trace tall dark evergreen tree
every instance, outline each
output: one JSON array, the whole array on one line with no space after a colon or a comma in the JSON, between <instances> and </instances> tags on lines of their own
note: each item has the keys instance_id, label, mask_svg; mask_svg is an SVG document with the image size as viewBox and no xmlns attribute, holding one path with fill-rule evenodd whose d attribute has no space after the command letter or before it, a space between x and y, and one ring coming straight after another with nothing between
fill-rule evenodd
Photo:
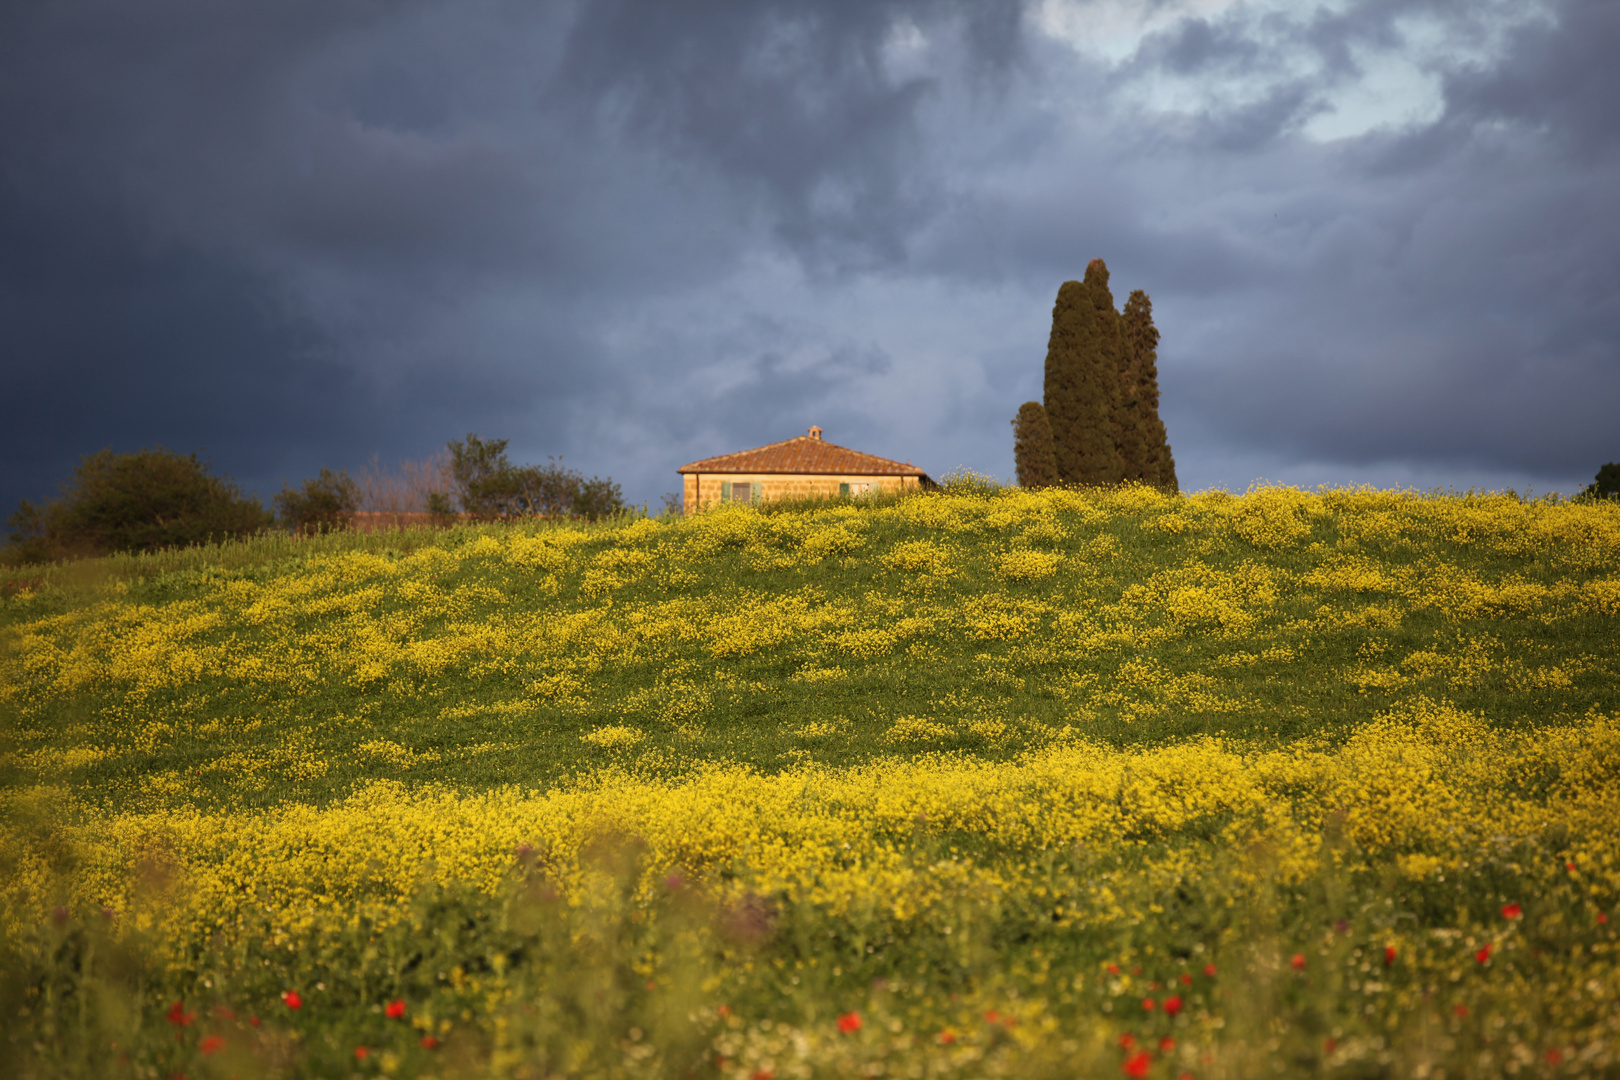
<instances>
[{"instance_id":1,"label":"tall dark evergreen tree","mask_svg":"<svg viewBox=\"0 0 1620 1080\"><path fill-rule=\"evenodd\" d=\"M1100 259L1091 261L1083 282L1068 281L1059 288L1045 368L1044 406L1052 433L1059 480L1064 483L1101 484L1118 482L1122 474L1112 427L1114 406L1117 396L1120 340L1118 322L1107 287L1107 269Z\"/></svg>"},{"instance_id":2,"label":"tall dark evergreen tree","mask_svg":"<svg viewBox=\"0 0 1620 1080\"><path fill-rule=\"evenodd\" d=\"M1090 305L1087 321L1088 332L1082 337L1079 368L1083 379L1084 422L1075 430L1076 472L1065 479L1082 484L1117 484L1124 476L1124 467L1118 449L1116 419L1119 401L1119 373L1123 347L1119 315L1108 286L1109 273L1103 260L1099 258L1089 262L1082 284Z\"/></svg>"},{"instance_id":3,"label":"tall dark evergreen tree","mask_svg":"<svg viewBox=\"0 0 1620 1080\"><path fill-rule=\"evenodd\" d=\"M1056 485L1060 481L1051 428L1044 408L1040 402L1031 401L1023 404L1012 422L1015 432L1015 462L1019 487L1038 488Z\"/></svg>"},{"instance_id":4,"label":"tall dark evergreen tree","mask_svg":"<svg viewBox=\"0 0 1620 1080\"><path fill-rule=\"evenodd\" d=\"M1120 405L1120 452L1125 465L1125 477L1176 491L1178 484L1166 430L1158 413L1159 394L1156 366L1156 348L1160 335L1153 323L1151 300L1144 290L1134 290L1128 298L1122 317L1123 358Z\"/></svg>"},{"instance_id":5,"label":"tall dark evergreen tree","mask_svg":"<svg viewBox=\"0 0 1620 1080\"><path fill-rule=\"evenodd\" d=\"M1096 485L1132 480L1176 490L1178 485L1166 432L1158 413L1156 351L1159 335L1153 324L1150 299L1142 289L1131 292L1123 314L1115 308L1106 263L1093 258L1082 282L1064 282L1058 293L1045 368L1045 412L1051 431L1059 482Z\"/></svg>"},{"instance_id":6,"label":"tall dark evergreen tree","mask_svg":"<svg viewBox=\"0 0 1620 1080\"><path fill-rule=\"evenodd\" d=\"M1056 469L1059 482L1071 482L1078 471L1077 430L1084 423L1083 380L1080 370L1081 343L1088 333L1091 306L1085 289L1079 281L1067 281L1060 286L1055 303L1044 376L1044 409L1052 436Z\"/></svg>"}]
</instances>

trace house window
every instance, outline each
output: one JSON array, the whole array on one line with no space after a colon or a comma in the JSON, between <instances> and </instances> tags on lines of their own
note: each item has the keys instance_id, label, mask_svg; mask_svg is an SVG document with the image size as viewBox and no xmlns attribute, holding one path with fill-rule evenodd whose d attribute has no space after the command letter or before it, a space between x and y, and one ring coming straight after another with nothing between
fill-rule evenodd
<instances>
[{"instance_id":1,"label":"house window","mask_svg":"<svg viewBox=\"0 0 1620 1080\"><path fill-rule=\"evenodd\" d=\"M731 502L746 504L758 504L762 498L762 482L737 482L723 481L721 485L721 499L722 503Z\"/></svg>"}]
</instances>

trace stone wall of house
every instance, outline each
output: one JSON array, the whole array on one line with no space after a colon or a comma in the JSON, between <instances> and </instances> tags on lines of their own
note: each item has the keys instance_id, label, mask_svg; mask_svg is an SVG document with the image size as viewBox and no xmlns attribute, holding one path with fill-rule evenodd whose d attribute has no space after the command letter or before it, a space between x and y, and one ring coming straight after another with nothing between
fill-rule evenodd
<instances>
[{"instance_id":1,"label":"stone wall of house","mask_svg":"<svg viewBox=\"0 0 1620 1080\"><path fill-rule=\"evenodd\" d=\"M852 494L868 491L892 491L917 488L921 482L916 476L875 476L795 474L685 474L683 501L685 514L721 504L722 481L737 484L759 483L761 487L761 501L785 498L821 497L830 498L839 496L842 484L849 484Z\"/></svg>"}]
</instances>

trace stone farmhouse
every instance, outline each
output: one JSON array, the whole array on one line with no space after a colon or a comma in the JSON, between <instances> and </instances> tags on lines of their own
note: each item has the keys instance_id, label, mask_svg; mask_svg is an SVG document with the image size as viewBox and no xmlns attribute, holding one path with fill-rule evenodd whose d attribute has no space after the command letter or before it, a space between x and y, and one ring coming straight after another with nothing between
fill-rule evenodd
<instances>
[{"instance_id":1,"label":"stone farmhouse","mask_svg":"<svg viewBox=\"0 0 1620 1080\"><path fill-rule=\"evenodd\" d=\"M676 471L684 477L684 507L686 515L721 503L752 503L787 497L837 497L921 487L932 488L938 485L920 468L824 442L821 427L811 426L807 435L749 450L717 456L687 464Z\"/></svg>"}]
</instances>

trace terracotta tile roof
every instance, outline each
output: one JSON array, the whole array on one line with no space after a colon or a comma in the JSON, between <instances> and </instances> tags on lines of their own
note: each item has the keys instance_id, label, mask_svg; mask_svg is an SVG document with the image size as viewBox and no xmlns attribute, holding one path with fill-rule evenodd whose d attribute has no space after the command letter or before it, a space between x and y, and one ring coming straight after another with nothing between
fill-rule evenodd
<instances>
[{"instance_id":1,"label":"terracotta tile roof","mask_svg":"<svg viewBox=\"0 0 1620 1080\"><path fill-rule=\"evenodd\" d=\"M677 473L736 473L911 476L921 477L926 487L934 483L921 468L853 450L823 441L818 432L749 450L704 459L679 467Z\"/></svg>"}]
</instances>

